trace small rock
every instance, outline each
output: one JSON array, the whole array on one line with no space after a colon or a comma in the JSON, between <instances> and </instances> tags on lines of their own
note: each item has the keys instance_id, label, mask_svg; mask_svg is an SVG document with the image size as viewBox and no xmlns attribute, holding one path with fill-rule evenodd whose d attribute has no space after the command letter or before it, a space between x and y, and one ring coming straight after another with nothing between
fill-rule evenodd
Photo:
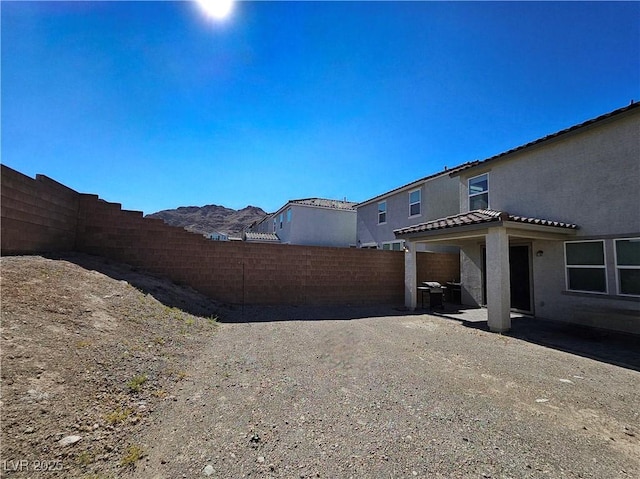
<instances>
[{"instance_id":1,"label":"small rock","mask_svg":"<svg viewBox=\"0 0 640 479\"><path fill-rule=\"evenodd\" d=\"M203 470L204 475L209 476L210 476L214 473L214 469L212 465L209 464L205 466Z\"/></svg>"},{"instance_id":2,"label":"small rock","mask_svg":"<svg viewBox=\"0 0 640 479\"><path fill-rule=\"evenodd\" d=\"M63 438L59 441L59 444L63 446L67 446L76 443L82 439L82 437L77 435L71 435Z\"/></svg>"},{"instance_id":3,"label":"small rock","mask_svg":"<svg viewBox=\"0 0 640 479\"><path fill-rule=\"evenodd\" d=\"M263 456L259 456L257 459L258 464L259 463L263 463L265 462L265 458Z\"/></svg>"},{"instance_id":4,"label":"small rock","mask_svg":"<svg viewBox=\"0 0 640 479\"><path fill-rule=\"evenodd\" d=\"M32 427L27 427L24 431L25 434L31 434L35 432L35 429Z\"/></svg>"}]
</instances>

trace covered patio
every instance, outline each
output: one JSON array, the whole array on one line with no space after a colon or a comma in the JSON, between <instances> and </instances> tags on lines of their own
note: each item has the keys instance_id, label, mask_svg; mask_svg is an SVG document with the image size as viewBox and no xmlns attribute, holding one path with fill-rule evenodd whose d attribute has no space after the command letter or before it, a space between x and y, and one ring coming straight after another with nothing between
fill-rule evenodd
<instances>
[{"instance_id":1,"label":"covered patio","mask_svg":"<svg viewBox=\"0 0 640 479\"><path fill-rule=\"evenodd\" d=\"M466 262L461 258L461 278L462 287L481 296L480 303L485 302L487 309L487 318L489 329L494 332L504 332L509 330L511 326L512 294L511 288L512 282L510 260L510 246L522 244L536 240L555 241L564 241L576 234L577 225L543 219L513 215L506 212L491 210L476 210L469 212L431 221L418 225L400 229L394 231L397 238L405 240L405 306L411 310L415 310L418 297L416 258L417 244L422 243L459 246L464 257L467 245L482 246L486 256L481 261L481 277L465 278ZM533 292L533 283L530 278L531 265L527 264L527 278L529 290ZM527 256L523 261L529 261Z\"/></svg>"}]
</instances>

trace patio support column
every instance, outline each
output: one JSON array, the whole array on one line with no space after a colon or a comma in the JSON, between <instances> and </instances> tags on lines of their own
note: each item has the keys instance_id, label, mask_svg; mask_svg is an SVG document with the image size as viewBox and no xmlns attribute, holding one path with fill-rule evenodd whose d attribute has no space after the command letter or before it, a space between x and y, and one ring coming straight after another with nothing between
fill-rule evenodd
<instances>
[{"instance_id":1,"label":"patio support column","mask_svg":"<svg viewBox=\"0 0 640 479\"><path fill-rule=\"evenodd\" d=\"M416 309L417 301L417 266L416 243L412 241L406 240L405 243L405 306L412 311Z\"/></svg>"},{"instance_id":2,"label":"patio support column","mask_svg":"<svg viewBox=\"0 0 640 479\"><path fill-rule=\"evenodd\" d=\"M510 279L509 256L509 239L504 227L489 228L486 240L486 283L488 318L489 329L494 332L504 332L509 330L511 326L510 309Z\"/></svg>"}]
</instances>

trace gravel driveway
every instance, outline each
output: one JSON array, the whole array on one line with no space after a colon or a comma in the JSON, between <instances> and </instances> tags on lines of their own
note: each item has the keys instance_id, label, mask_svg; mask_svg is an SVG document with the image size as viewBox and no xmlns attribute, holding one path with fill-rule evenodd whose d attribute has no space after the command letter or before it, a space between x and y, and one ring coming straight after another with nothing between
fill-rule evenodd
<instances>
[{"instance_id":1,"label":"gravel driveway","mask_svg":"<svg viewBox=\"0 0 640 479\"><path fill-rule=\"evenodd\" d=\"M405 315L391 309L245 309L236 319L243 322L222 324L210 341L210 346L192 365L186 380L139 440L148 454L138 465L133 475L140 478L169 477L399 478L403 477L484 478L640 478L640 374L635 367L623 367L517 338L495 334L445 318L422 314ZM637 343L628 340L627 357L638 357Z\"/></svg>"}]
</instances>

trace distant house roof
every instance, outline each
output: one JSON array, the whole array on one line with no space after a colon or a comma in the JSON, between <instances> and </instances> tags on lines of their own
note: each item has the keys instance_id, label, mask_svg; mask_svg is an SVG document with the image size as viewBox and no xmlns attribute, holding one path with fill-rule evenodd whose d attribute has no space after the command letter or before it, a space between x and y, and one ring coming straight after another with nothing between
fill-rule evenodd
<instances>
[{"instance_id":1,"label":"distant house roof","mask_svg":"<svg viewBox=\"0 0 640 479\"><path fill-rule=\"evenodd\" d=\"M324 208L336 209L345 210L354 210L357 203L339 200L326 199L320 198L307 198L305 199L290 200L287 204L296 204L300 205Z\"/></svg>"},{"instance_id":2,"label":"distant house roof","mask_svg":"<svg viewBox=\"0 0 640 479\"><path fill-rule=\"evenodd\" d=\"M417 225L394 230L395 236L400 236L418 233L434 231L463 226L476 225L480 225L486 223L510 221L510 222L534 224L540 226L548 226L569 229L577 229L578 225L543 219L513 215L506 212L491 210L475 210L469 212L455 215L430 221Z\"/></svg>"},{"instance_id":3,"label":"distant house roof","mask_svg":"<svg viewBox=\"0 0 640 479\"><path fill-rule=\"evenodd\" d=\"M394 189L381 194L370 199L357 204L357 207L363 206L371 203L376 202L403 190L414 188L424 182L441 176L451 175L459 171L473 166L480 162L477 160L475 161L469 162L450 168L445 167L444 169L436 173L426 176Z\"/></svg>"},{"instance_id":4,"label":"distant house roof","mask_svg":"<svg viewBox=\"0 0 640 479\"><path fill-rule=\"evenodd\" d=\"M586 121L540 138L483 160L471 162L456 170L449 173L453 176L465 170L486 164L487 163L540 144L562 136L580 129L588 127L595 124L609 119L640 107L640 103L632 103L627 106L620 108Z\"/></svg>"},{"instance_id":5,"label":"distant house roof","mask_svg":"<svg viewBox=\"0 0 640 479\"><path fill-rule=\"evenodd\" d=\"M278 237L275 233L267 233L249 232L245 232L242 238L246 241L261 242L268 242L279 243L280 239Z\"/></svg>"}]
</instances>

